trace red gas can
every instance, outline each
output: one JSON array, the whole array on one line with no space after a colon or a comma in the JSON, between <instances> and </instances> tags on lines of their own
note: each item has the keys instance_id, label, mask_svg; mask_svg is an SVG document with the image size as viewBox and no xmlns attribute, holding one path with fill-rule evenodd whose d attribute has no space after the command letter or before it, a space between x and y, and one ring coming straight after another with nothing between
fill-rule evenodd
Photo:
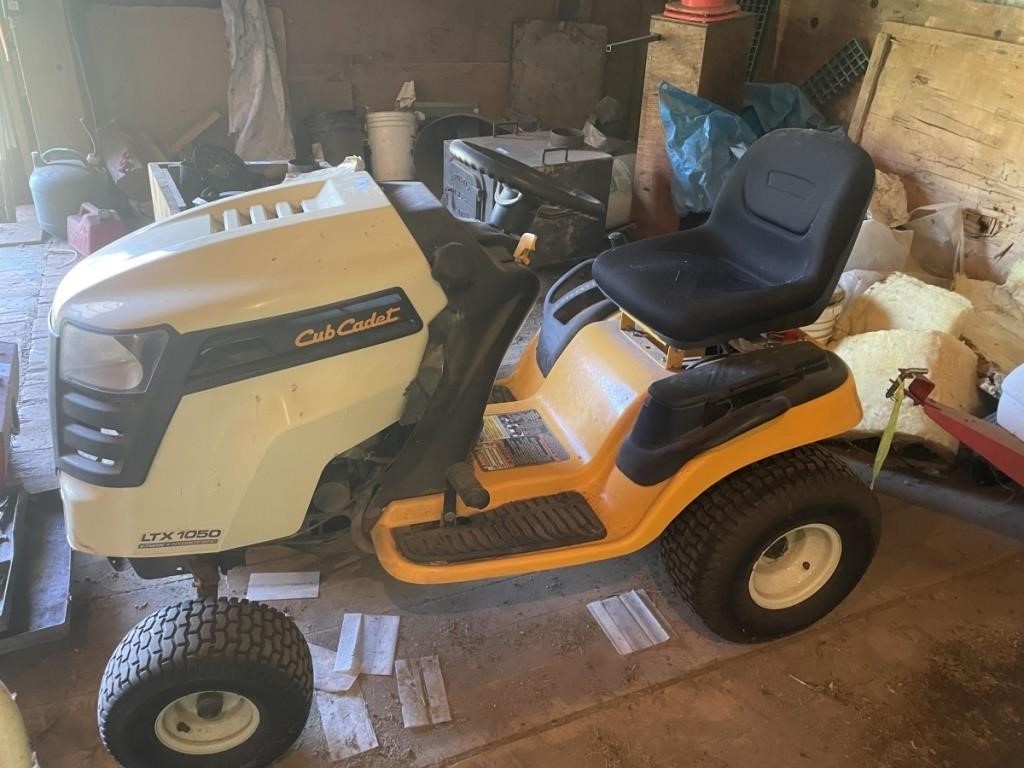
<instances>
[{"instance_id":1,"label":"red gas can","mask_svg":"<svg viewBox=\"0 0 1024 768\"><path fill-rule=\"evenodd\" d=\"M127 234L128 229L116 211L109 209L101 209L89 203L83 203L78 214L69 215L67 220L68 242L79 254L88 255L100 249Z\"/></svg>"}]
</instances>

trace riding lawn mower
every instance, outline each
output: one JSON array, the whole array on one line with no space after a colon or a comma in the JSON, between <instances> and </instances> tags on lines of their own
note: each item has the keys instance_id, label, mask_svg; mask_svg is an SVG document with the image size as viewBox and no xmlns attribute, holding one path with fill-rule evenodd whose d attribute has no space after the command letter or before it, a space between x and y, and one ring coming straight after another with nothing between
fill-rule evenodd
<instances>
[{"instance_id":1,"label":"riding lawn mower","mask_svg":"<svg viewBox=\"0 0 1024 768\"><path fill-rule=\"evenodd\" d=\"M489 149L453 141L455 159L500 183L488 223L457 220L420 183L377 183L355 162L194 208L129 235L81 262L61 282L52 308L52 411L60 486L70 545L151 579L192 573L197 596L143 619L116 647L103 676L97 710L102 741L128 768L237 768L269 764L290 746L306 725L313 689L311 654L296 624L271 606L217 596L221 574L243 563L245 550L272 542L310 542L339 529L396 579L417 584L441 584L531 573L628 555L659 539L666 569L695 614L723 639L748 644L807 628L839 604L864 575L878 544L881 517L874 494L819 442L855 427L862 414L852 376L839 357L805 338L747 346L731 343L810 324L828 306L874 188L873 164L867 154L841 134L781 129L757 141L732 170L705 225L619 246L573 268L544 298L542 325L510 376L495 380L500 363L539 294L539 277L515 258L524 234L541 205L605 218L597 199Z\"/></svg>"}]
</instances>

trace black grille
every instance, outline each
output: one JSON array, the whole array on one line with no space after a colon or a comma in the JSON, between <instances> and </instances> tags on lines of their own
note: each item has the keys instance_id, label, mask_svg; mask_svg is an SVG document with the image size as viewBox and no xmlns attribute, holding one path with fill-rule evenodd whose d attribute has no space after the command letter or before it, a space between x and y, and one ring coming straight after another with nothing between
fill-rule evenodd
<instances>
[{"instance_id":1,"label":"black grille","mask_svg":"<svg viewBox=\"0 0 1024 768\"><path fill-rule=\"evenodd\" d=\"M144 482L160 441L177 405L179 395L170 393L171 388L180 390L181 382L174 376L170 382L154 380L146 393L117 394L104 392L61 379L58 370L60 340L54 337L51 344L50 373L50 404L56 466L60 471L93 484L110 487L135 487ZM171 352L171 363L180 363Z\"/></svg>"},{"instance_id":2,"label":"black grille","mask_svg":"<svg viewBox=\"0 0 1024 768\"><path fill-rule=\"evenodd\" d=\"M296 313L234 325L179 334L167 326L158 326L170 338L145 393L108 393L61 379L58 370L60 338L52 338L50 367L51 411L57 467L61 471L95 485L111 487L135 487L144 483L165 432L183 396L390 341L419 332L424 324L403 290L397 287ZM378 323L358 332L344 333L345 324L373 319L390 310L397 319ZM337 335L322 342L296 344L296 339L325 329L329 324ZM138 329L149 332L158 327Z\"/></svg>"},{"instance_id":3,"label":"black grille","mask_svg":"<svg viewBox=\"0 0 1024 768\"><path fill-rule=\"evenodd\" d=\"M139 396L112 396L88 391L62 381L57 385L58 399L56 403L55 444L59 466L63 469L76 469L80 472L103 476L109 479L119 477L124 471L126 458L130 453L135 432Z\"/></svg>"}]
</instances>

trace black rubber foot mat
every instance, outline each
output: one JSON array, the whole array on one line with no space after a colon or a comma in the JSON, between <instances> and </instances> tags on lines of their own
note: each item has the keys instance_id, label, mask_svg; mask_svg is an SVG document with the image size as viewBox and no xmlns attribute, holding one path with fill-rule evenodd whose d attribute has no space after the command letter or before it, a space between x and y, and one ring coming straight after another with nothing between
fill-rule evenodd
<instances>
[{"instance_id":1,"label":"black rubber foot mat","mask_svg":"<svg viewBox=\"0 0 1024 768\"><path fill-rule=\"evenodd\" d=\"M502 403L515 402L516 399L512 392L506 386L496 385L491 390L488 400L488 404L497 404Z\"/></svg>"},{"instance_id":2,"label":"black rubber foot mat","mask_svg":"<svg viewBox=\"0 0 1024 768\"><path fill-rule=\"evenodd\" d=\"M442 527L439 523L427 523L396 529L393 533L398 550L407 560L417 563L451 563L478 560L555 548L599 540L606 536L606 529L583 496L574 492L568 492L513 502L460 520L460 524Z\"/></svg>"}]
</instances>

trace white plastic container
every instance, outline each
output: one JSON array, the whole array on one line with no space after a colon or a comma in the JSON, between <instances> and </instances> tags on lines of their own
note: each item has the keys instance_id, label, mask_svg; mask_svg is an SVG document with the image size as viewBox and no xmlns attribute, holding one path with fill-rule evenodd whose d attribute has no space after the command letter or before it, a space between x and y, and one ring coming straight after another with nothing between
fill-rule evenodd
<instances>
[{"instance_id":1,"label":"white plastic container","mask_svg":"<svg viewBox=\"0 0 1024 768\"><path fill-rule=\"evenodd\" d=\"M611 229L622 226L629 222L630 217L636 157L636 153L613 157L612 175L607 208L606 228Z\"/></svg>"},{"instance_id":2,"label":"white plastic container","mask_svg":"<svg viewBox=\"0 0 1024 768\"><path fill-rule=\"evenodd\" d=\"M413 150L417 126L415 113L406 111L386 111L367 114L366 123L369 142L372 155L372 176L378 181L400 181L413 180L415 176L415 167L413 157Z\"/></svg>"},{"instance_id":3,"label":"white plastic container","mask_svg":"<svg viewBox=\"0 0 1024 768\"><path fill-rule=\"evenodd\" d=\"M832 297L830 303L814 323L800 328L807 336L821 344L827 345L832 338L838 319L844 308L845 293L841 288L837 288Z\"/></svg>"},{"instance_id":4,"label":"white plastic container","mask_svg":"<svg viewBox=\"0 0 1024 768\"><path fill-rule=\"evenodd\" d=\"M1004 379L996 417L997 423L1019 439L1024 440L1024 365L1017 367Z\"/></svg>"}]
</instances>

